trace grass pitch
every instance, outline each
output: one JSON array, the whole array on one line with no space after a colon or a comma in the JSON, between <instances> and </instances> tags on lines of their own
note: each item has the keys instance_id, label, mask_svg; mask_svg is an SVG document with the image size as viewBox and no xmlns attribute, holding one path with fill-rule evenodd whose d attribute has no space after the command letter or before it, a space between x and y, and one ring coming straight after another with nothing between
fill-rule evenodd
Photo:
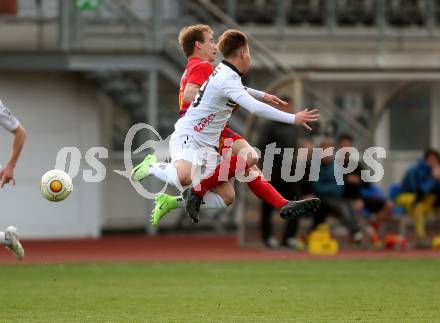
<instances>
[{"instance_id":1,"label":"grass pitch","mask_svg":"<svg viewBox=\"0 0 440 323\"><path fill-rule=\"evenodd\" d=\"M440 260L395 260L331 261L276 262L160 263L125 264L84 264L0 266L0 322L214 322L344 322L363 321L386 322L432 322L440 320L440 280L439 276Z\"/></svg>"}]
</instances>

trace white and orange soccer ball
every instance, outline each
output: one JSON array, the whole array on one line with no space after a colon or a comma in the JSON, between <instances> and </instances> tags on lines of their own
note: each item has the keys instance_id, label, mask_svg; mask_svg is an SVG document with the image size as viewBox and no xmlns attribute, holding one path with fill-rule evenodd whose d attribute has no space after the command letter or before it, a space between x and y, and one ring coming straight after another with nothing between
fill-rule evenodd
<instances>
[{"instance_id":1,"label":"white and orange soccer ball","mask_svg":"<svg viewBox=\"0 0 440 323\"><path fill-rule=\"evenodd\" d=\"M48 200L53 202L57 202L61 201L65 199L70 195L73 190L73 186L71 177L66 173L61 170L55 169L47 172L43 175L40 184L40 189L43 196Z\"/></svg>"}]
</instances>

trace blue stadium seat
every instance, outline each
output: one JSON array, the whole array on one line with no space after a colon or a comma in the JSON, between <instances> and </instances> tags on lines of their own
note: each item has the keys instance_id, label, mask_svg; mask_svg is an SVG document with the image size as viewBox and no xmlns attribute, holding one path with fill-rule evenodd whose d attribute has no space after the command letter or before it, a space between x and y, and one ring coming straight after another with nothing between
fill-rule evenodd
<instances>
[{"instance_id":1,"label":"blue stadium seat","mask_svg":"<svg viewBox=\"0 0 440 323\"><path fill-rule=\"evenodd\" d=\"M400 190L400 184L396 183L394 183L389 186L389 195L390 199L395 200Z\"/></svg>"},{"instance_id":2,"label":"blue stadium seat","mask_svg":"<svg viewBox=\"0 0 440 323\"><path fill-rule=\"evenodd\" d=\"M375 198L386 199L385 195L379 187L373 185L369 185L371 186L361 188L361 194L362 198L366 199L371 198ZM366 207L362 211L362 215L366 217L370 217L371 213Z\"/></svg>"},{"instance_id":3,"label":"blue stadium seat","mask_svg":"<svg viewBox=\"0 0 440 323\"><path fill-rule=\"evenodd\" d=\"M364 198L377 198L386 199L386 197L385 195L380 188L374 185L370 185L367 187L363 187L361 190L361 196Z\"/></svg>"}]
</instances>

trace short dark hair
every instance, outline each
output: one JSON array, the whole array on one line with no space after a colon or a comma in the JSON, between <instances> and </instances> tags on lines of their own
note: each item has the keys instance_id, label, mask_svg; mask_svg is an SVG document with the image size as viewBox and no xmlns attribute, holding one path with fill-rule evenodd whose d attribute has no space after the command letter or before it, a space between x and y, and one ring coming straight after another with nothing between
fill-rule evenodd
<instances>
[{"instance_id":1,"label":"short dark hair","mask_svg":"<svg viewBox=\"0 0 440 323\"><path fill-rule=\"evenodd\" d=\"M352 142L354 142L354 137L351 135L347 133L345 133L340 135L339 135L337 139L337 141L338 143L342 141L343 140L348 140Z\"/></svg>"},{"instance_id":2,"label":"short dark hair","mask_svg":"<svg viewBox=\"0 0 440 323\"><path fill-rule=\"evenodd\" d=\"M440 162L440 156L439 152L432 148L427 148L426 150L425 148L424 154L424 158L425 160L429 158L429 156L433 156L436 157L439 162Z\"/></svg>"},{"instance_id":3,"label":"short dark hair","mask_svg":"<svg viewBox=\"0 0 440 323\"><path fill-rule=\"evenodd\" d=\"M219 49L223 56L226 59L236 54L237 50L244 46L248 46L248 40L246 34L238 30L232 29L227 30L220 36L218 44Z\"/></svg>"},{"instance_id":4,"label":"short dark hair","mask_svg":"<svg viewBox=\"0 0 440 323\"><path fill-rule=\"evenodd\" d=\"M181 30L178 37L178 41L181 48L187 57L191 56L194 52L195 45L195 41L204 42L204 34L205 32L213 34L213 30L210 26L202 24L196 24L198 25L193 25L185 27Z\"/></svg>"}]
</instances>

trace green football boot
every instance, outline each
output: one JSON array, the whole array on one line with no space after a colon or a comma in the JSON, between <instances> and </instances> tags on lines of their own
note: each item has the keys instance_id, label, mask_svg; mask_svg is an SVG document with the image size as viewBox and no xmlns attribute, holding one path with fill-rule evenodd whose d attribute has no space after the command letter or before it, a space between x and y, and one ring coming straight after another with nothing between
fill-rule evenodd
<instances>
[{"instance_id":1,"label":"green football boot","mask_svg":"<svg viewBox=\"0 0 440 323\"><path fill-rule=\"evenodd\" d=\"M156 197L155 202L155 207L152 212L151 217L151 223L154 225L158 225L160 220L163 217L167 214L172 210L178 208L178 198L177 196L173 196L163 193L161 193Z\"/></svg>"},{"instance_id":2,"label":"green football boot","mask_svg":"<svg viewBox=\"0 0 440 323\"><path fill-rule=\"evenodd\" d=\"M150 165L156 162L157 160L156 156L152 154L145 156L145 159L134 168L131 174L131 180L134 181L139 181L145 178L149 175L149 169Z\"/></svg>"}]
</instances>

